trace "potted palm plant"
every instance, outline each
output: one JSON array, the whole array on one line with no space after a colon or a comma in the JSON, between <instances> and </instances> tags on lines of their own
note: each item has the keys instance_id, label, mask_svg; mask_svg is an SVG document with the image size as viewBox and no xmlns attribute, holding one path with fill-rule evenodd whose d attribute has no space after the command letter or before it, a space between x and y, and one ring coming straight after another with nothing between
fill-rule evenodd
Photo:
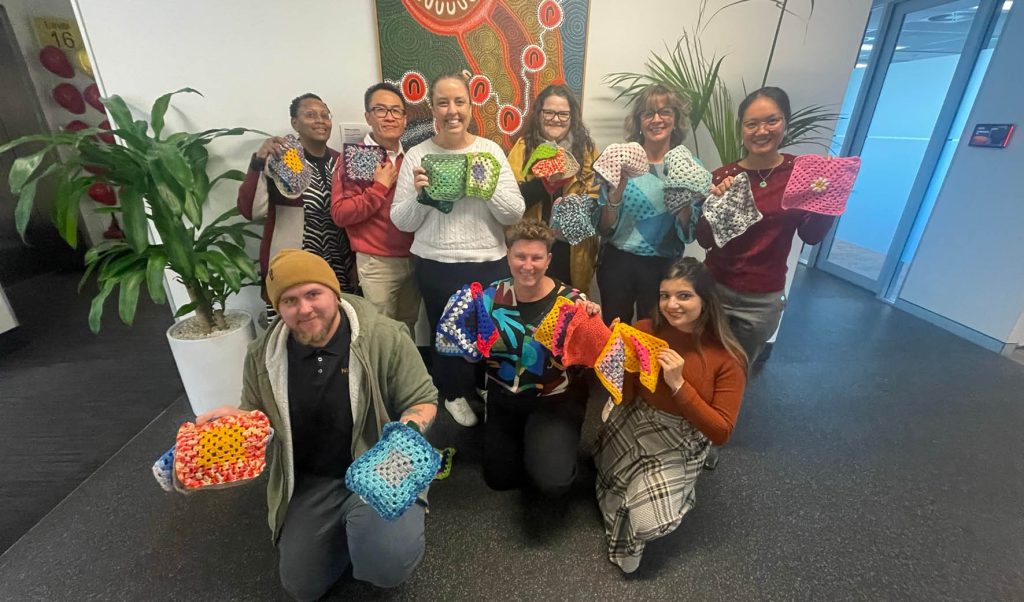
<instances>
[{"instance_id":1,"label":"potted palm plant","mask_svg":"<svg viewBox=\"0 0 1024 602\"><path fill-rule=\"evenodd\" d=\"M245 251L245 238L258 238L233 207L204 225L203 209L214 186L224 180L240 181L245 174L231 169L210 178L207 169L209 143L219 138L254 131L243 128L213 129L195 133L179 132L164 136L164 119L173 95L198 92L188 87L159 97L153 104L149 121L134 119L124 100L115 95L103 100L115 128L109 131L94 128L22 137L0 147L0 154L25 145L32 150L13 161L8 183L16 200L15 224L23 239L40 180L54 178L56 186L51 218L63 240L76 248L80 199L92 186L116 189L116 206L96 208L96 212L120 212L124 239L104 241L86 251L83 284L94 276L99 290L92 300L88 321L91 331L99 332L104 304L116 289L119 318L129 326L133 322L142 287L156 304L168 301L163 278L168 269L187 290L191 301L178 309L174 317L194 315L169 327L167 336L193 410L197 413L239 399L244 348L254 335L251 317L243 312L225 312L225 300L232 294L260 281L255 264Z\"/></svg>"}]
</instances>

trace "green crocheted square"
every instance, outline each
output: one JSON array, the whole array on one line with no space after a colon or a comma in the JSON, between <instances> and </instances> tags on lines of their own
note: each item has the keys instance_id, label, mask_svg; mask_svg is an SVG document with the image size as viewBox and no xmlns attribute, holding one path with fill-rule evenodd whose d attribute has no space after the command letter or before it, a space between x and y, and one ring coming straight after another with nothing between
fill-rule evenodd
<instances>
[{"instance_id":1,"label":"green crocheted square","mask_svg":"<svg viewBox=\"0 0 1024 602\"><path fill-rule=\"evenodd\" d=\"M474 197L489 200L495 191L500 173L501 165L498 160L489 153L481 152L479 153L467 153L466 158L467 165L465 195L469 197Z\"/></svg>"},{"instance_id":2,"label":"green crocheted square","mask_svg":"<svg viewBox=\"0 0 1024 602\"><path fill-rule=\"evenodd\" d=\"M533 150L524 167L524 172L529 171L533 165L537 161L554 157L557 153L559 148L558 146L548 142L544 142L539 145Z\"/></svg>"},{"instance_id":3,"label":"green crocheted square","mask_svg":"<svg viewBox=\"0 0 1024 602\"><path fill-rule=\"evenodd\" d=\"M465 154L428 154L423 157L421 165L426 171L430 184L424 189L431 199L438 201L455 201L461 199L465 195L467 162Z\"/></svg>"}]
</instances>

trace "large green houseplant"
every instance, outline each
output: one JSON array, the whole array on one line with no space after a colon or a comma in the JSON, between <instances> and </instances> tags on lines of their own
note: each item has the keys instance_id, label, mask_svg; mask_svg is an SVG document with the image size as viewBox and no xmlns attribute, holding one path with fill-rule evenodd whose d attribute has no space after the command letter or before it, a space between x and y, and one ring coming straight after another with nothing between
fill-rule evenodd
<instances>
[{"instance_id":1,"label":"large green houseplant","mask_svg":"<svg viewBox=\"0 0 1024 602\"><path fill-rule=\"evenodd\" d=\"M231 219L239 215L234 207L203 226L203 208L213 187L222 180L242 180L245 174L231 169L210 178L207 171L208 144L216 139L252 131L245 128L213 129L195 133L179 132L164 136L164 120L172 97L179 93L197 93L194 89L186 88L159 97L153 104L149 121L134 120L124 100L116 95L103 100L115 127L110 133L94 128L22 137L0 147L0 154L26 144L38 149L15 160L10 171L9 187L16 198L16 227L24 238L40 179L56 179L52 218L63 239L74 248L77 244L80 199L92 185L103 184L116 188L119 204L96 211L122 213L124 240L106 241L88 250L85 256L86 270L82 283L95 276L99 290L92 301L88 326L98 333L104 302L118 288L118 312L123 322L132 324L143 284L154 303L167 302L163 281L165 268L173 271L187 290L191 301L177 310L176 318L193 311L203 335L227 328L223 307L227 297L260 280L255 264L245 252L245 237L258 237L245 222ZM149 238L148 223L153 225L160 241L154 242ZM112 143L109 133L120 139L121 144Z\"/></svg>"}]
</instances>

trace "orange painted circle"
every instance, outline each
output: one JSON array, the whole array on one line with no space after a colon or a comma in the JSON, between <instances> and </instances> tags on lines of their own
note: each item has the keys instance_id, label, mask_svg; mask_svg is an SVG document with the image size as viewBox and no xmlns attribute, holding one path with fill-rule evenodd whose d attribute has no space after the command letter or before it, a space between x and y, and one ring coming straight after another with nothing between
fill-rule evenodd
<instances>
[{"instance_id":1,"label":"orange painted circle","mask_svg":"<svg viewBox=\"0 0 1024 602\"><path fill-rule=\"evenodd\" d=\"M406 101L413 103L417 103L424 99L427 93L427 86L424 77L418 73L410 72L404 75L401 82L401 89Z\"/></svg>"},{"instance_id":2,"label":"orange painted circle","mask_svg":"<svg viewBox=\"0 0 1024 602\"><path fill-rule=\"evenodd\" d=\"M521 111L516 107L509 105L505 105L500 108L497 117L497 122L500 130L506 134L512 134L519 130L522 124L523 117Z\"/></svg>"},{"instance_id":3,"label":"orange painted circle","mask_svg":"<svg viewBox=\"0 0 1024 602\"><path fill-rule=\"evenodd\" d=\"M561 6L554 0L545 0L541 4L538 10L538 16L541 25L548 29L554 29L561 23L563 16Z\"/></svg>"},{"instance_id":4,"label":"orange painted circle","mask_svg":"<svg viewBox=\"0 0 1024 602\"><path fill-rule=\"evenodd\" d=\"M425 28L434 33L452 35L462 34L474 28L484 21L490 13L495 0L402 0L402 3L411 16Z\"/></svg>"},{"instance_id":5,"label":"orange painted circle","mask_svg":"<svg viewBox=\"0 0 1024 602\"><path fill-rule=\"evenodd\" d=\"M546 59L543 49L536 45L530 45L525 48L523 52L523 63L526 68L531 71L538 71L544 67Z\"/></svg>"},{"instance_id":6,"label":"orange painted circle","mask_svg":"<svg viewBox=\"0 0 1024 602\"><path fill-rule=\"evenodd\" d=\"M476 75L469 82L470 97L473 103L479 105L487 101L491 94L491 84L488 78L482 75Z\"/></svg>"}]
</instances>

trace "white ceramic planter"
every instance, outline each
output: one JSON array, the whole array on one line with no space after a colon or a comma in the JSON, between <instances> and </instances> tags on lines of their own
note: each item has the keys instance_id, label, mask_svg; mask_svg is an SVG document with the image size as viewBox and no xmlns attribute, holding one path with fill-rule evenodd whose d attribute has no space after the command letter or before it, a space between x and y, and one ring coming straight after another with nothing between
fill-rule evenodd
<instances>
[{"instance_id":1,"label":"white ceramic planter","mask_svg":"<svg viewBox=\"0 0 1024 602\"><path fill-rule=\"evenodd\" d=\"M243 364L247 346L256 336L251 316L246 312L235 310L228 314L244 314L247 318L242 326L218 336L205 339L187 340L174 338L171 333L177 325L171 325L166 335L182 381L193 411L196 415L224 405L239 406L241 396Z\"/></svg>"}]
</instances>

